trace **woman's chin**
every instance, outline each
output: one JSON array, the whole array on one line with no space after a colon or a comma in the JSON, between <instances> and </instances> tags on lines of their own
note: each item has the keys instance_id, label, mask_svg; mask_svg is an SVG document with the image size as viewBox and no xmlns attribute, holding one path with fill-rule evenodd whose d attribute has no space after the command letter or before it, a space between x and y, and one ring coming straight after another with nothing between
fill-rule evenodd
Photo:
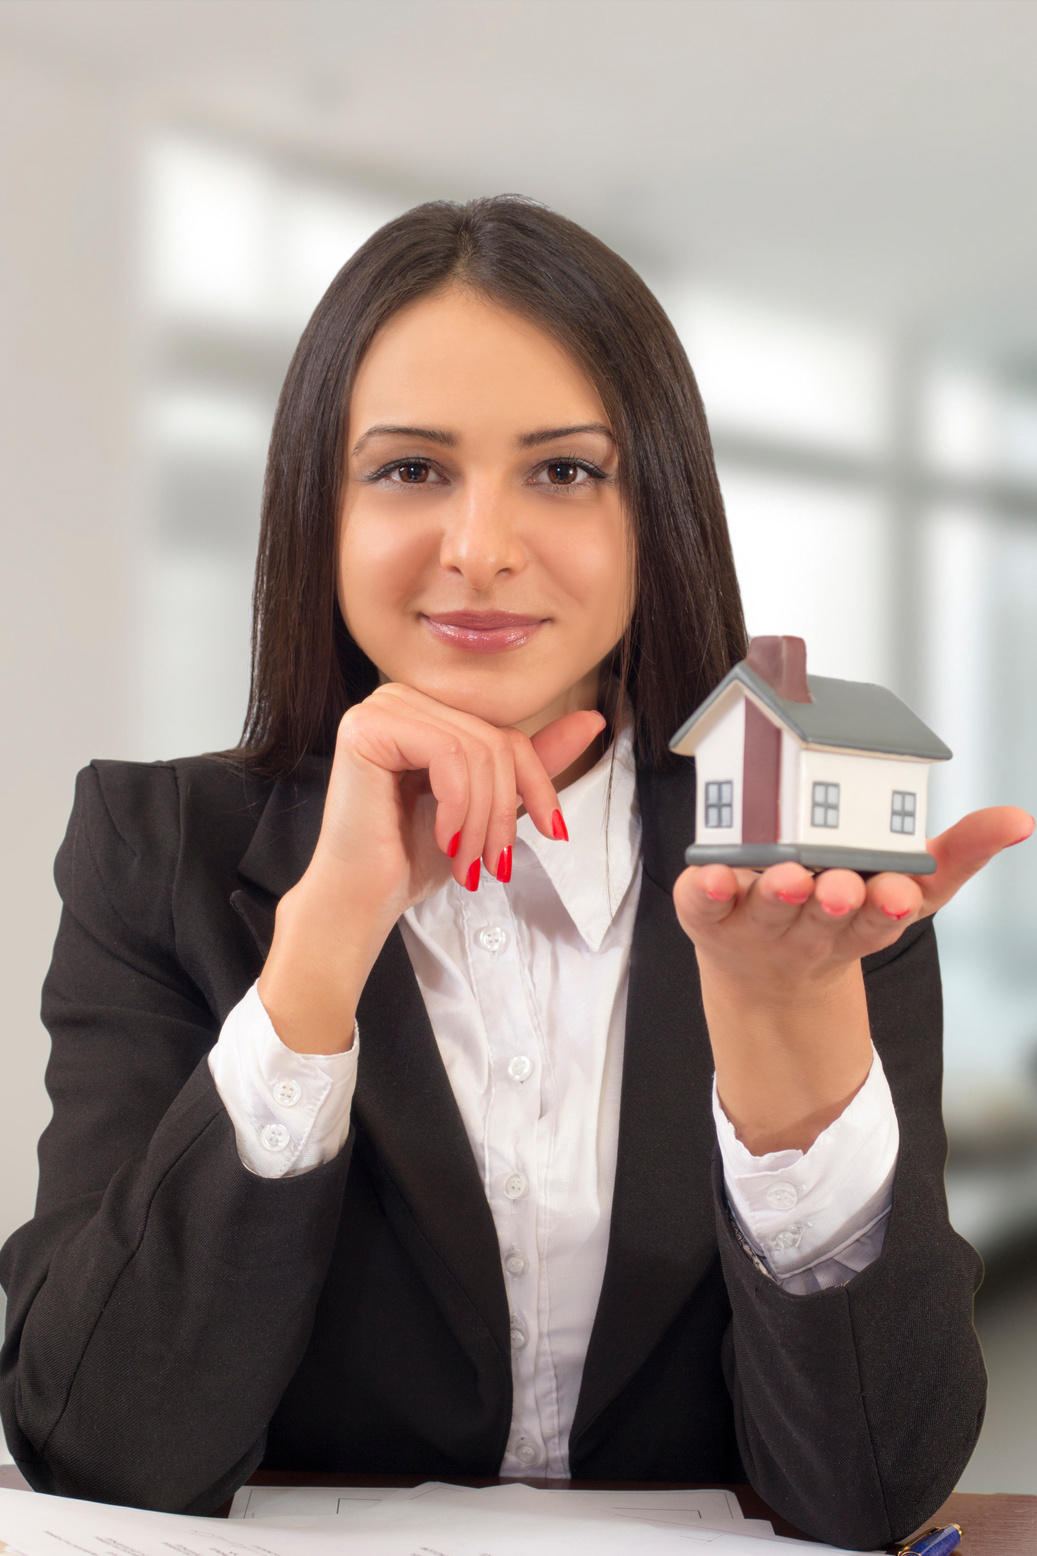
<instances>
[{"instance_id":1,"label":"woman's chin","mask_svg":"<svg viewBox=\"0 0 1037 1556\"><path fill-rule=\"evenodd\" d=\"M422 675L411 679L399 678L401 682L445 705L498 728L517 727L537 722L543 714L555 716L548 711L564 701L565 694L554 684L539 691L528 683L511 687L487 684L485 678L474 681L467 677L430 677Z\"/></svg>"}]
</instances>

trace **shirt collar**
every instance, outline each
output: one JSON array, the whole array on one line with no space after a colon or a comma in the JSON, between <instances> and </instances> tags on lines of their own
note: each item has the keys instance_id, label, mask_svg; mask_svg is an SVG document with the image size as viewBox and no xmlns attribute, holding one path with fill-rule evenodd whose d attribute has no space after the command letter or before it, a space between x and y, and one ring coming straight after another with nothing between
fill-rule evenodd
<instances>
[{"instance_id":1,"label":"shirt collar","mask_svg":"<svg viewBox=\"0 0 1037 1556\"><path fill-rule=\"evenodd\" d=\"M639 863L641 827L636 795L636 774L631 735L627 727L591 770L562 791L560 800L569 836L568 844L543 837L527 814L519 819L516 837L534 853L588 948L597 952L626 894Z\"/></svg>"}]
</instances>

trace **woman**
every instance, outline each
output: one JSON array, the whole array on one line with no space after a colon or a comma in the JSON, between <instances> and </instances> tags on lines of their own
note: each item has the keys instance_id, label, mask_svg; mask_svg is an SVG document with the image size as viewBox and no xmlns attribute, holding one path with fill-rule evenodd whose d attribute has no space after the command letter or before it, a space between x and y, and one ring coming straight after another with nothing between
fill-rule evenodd
<instances>
[{"instance_id":1,"label":"woman","mask_svg":"<svg viewBox=\"0 0 1037 1556\"><path fill-rule=\"evenodd\" d=\"M37 1217L7 1244L6 1426L17 1460L40 1489L174 1509L211 1510L256 1467L452 1476L531 1472L594 1478L751 1480L773 1505L807 1531L854 1545L881 1544L917 1525L953 1486L979 1431L985 1381L970 1318L979 1260L949 1228L943 1196L938 983L931 911L1029 820L1010 809L971 817L931 845L940 868L928 882L781 866L762 874L680 870L693 816L691 765L667 759L666 739L745 649L740 607L704 419L688 364L664 314L630 268L590 236L539 206L506 199L421 207L380 230L344 269L318 308L291 365L273 433L259 561L253 697L240 751L167 764L96 763L84 772L57 871L65 906L44 1006L55 1041Z\"/></svg>"}]
</instances>

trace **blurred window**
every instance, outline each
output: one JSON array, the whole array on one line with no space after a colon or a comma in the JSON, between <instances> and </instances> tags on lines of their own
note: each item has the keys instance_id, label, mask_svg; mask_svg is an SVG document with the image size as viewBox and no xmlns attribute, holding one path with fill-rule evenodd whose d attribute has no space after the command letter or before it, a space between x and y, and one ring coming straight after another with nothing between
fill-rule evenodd
<instances>
[{"instance_id":1,"label":"blurred window","mask_svg":"<svg viewBox=\"0 0 1037 1556\"><path fill-rule=\"evenodd\" d=\"M338 269L393 211L392 204L307 179L303 174L278 169L259 158L192 141L168 139L153 146L145 167L145 295L153 311L162 318L213 322L298 334Z\"/></svg>"},{"instance_id":2,"label":"blurred window","mask_svg":"<svg viewBox=\"0 0 1037 1556\"><path fill-rule=\"evenodd\" d=\"M870 333L768 307L714 290L691 290L672 299L670 311L690 357L714 429L805 446L858 453L878 453L888 441L890 411L889 366L882 342Z\"/></svg>"},{"instance_id":3,"label":"blurred window","mask_svg":"<svg viewBox=\"0 0 1037 1556\"><path fill-rule=\"evenodd\" d=\"M990 476L1012 484L1037 485L1037 387L1000 380L988 370L938 364L927 373L923 386L922 452L927 463L936 471L959 476Z\"/></svg>"},{"instance_id":4,"label":"blurred window","mask_svg":"<svg viewBox=\"0 0 1037 1556\"><path fill-rule=\"evenodd\" d=\"M392 202L250 153L170 134L152 145L143 163L142 298L148 333L144 429L151 511L143 622L142 742L158 758L232 746L240 736L248 691L250 607L266 451L277 396L300 332L336 272L395 208Z\"/></svg>"}]
</instances>

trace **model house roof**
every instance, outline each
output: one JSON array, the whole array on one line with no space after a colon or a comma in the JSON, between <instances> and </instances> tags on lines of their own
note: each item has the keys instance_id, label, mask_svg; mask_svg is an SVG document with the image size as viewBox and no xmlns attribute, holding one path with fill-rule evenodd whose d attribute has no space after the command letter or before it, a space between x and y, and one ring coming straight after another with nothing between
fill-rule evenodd
<instances>
[{"instance_id":1,"label":"model house roof","mask_svg":"<svg viewBox=\"0 0 1037 1556\"><path fill-rule=\"evenodd\" d=\"M806 744L837 747L936 761L950 759L952 752L907 705L888 689L874 684L809 675L806 679L811 701L793 701L782 696L744 661L737 663L674 736L669 747L675 751L695 725L735 682L740 682L792 732Z\"/></svg>"}]
</instances>

